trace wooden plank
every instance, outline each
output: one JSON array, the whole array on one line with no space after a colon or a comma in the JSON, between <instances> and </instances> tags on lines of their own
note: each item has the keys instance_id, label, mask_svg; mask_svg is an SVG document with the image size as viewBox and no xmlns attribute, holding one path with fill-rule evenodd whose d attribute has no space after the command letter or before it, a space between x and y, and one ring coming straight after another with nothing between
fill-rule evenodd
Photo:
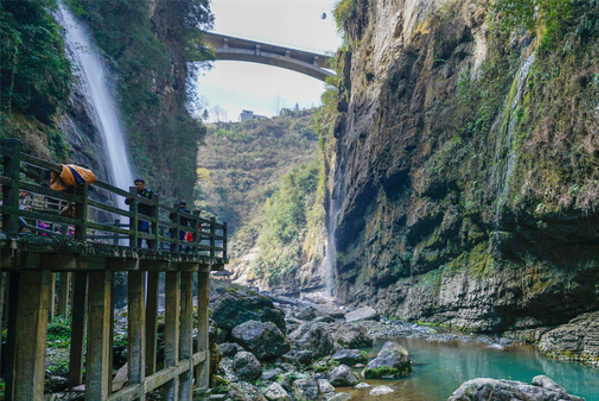
<instances>
[{"instance_id":1,"label":"wooden plank","mask_svg":"<svg viewBox=\"0 0 599 401\"><path fill-rule=\"evenodd\" d=\"M198 287L197 292L198 296L197 307L197 342L198 340L197 348L199 352L209 352L209 271L199 271L197 274L197 279ZM196 380L197 386L207 389L209 385L210 361L208 357L196 370Z\"/></svg>"},{"instance_id":2,"label":"wooden plank","mask_svg":"<svg viewBox=\"0 0 599 401\"><path fill-rule=\"evenodd\" d=\"M114 273L105 271L93 271L89 273L88 294L88 328L87 345L85 401L105 400L108 396L109 382L111 378L110 353L113 351L109 348L112 321L110 321L111 311L111 283Z\"/></svg>"},{"instance_id":3,"label":"wooden plank","mask_svg":"<svg viewBox=\"0 0 599 401\"><path fill-rule=\"evenodd\" d=\"M0 333L2 333L4 326L4 319L5 313L4 315L5 297L5 289L6 280L4 279L5 273L0 270ZM4 367L1 361L3 361L2 356L2 347L0 343L0 372L2 371L1 367ZM0 267L2 266L0 263Z\"/></svg>"},{"instance_id":4,"label":"wooden plank","mask_svg":"<svg viewBox=\"0 0 599 401\"><path fill-rule=\"evenodd\" d=\"M99 202L89 199L88 204L89 206L94 208L110 212L123 216L132 217L132 215L129 211L112 206Z\"/></svg>"},{"instance_id":5,"label":"wooden plank","mask_svg":"<svg viewBox=\"0 0 599 401\"><path fill-rule=\"evenodd\" d=\"M36 167L41 167L41 168L60 173L63 171L61 166L27 154L22 154L22 158L24 163L30 164Z\"/></svg>"},{"instance_id":6,"label":"wooden plank","mask_svg":"<svg viewBox=\"0 0 599 401\"><path fill-rule=\"evenodd\" d=\"M147 298L146 313L146 376L152 375L156 370L157 329L158 304L159 294L159 272L148 272Z\"/></svg>"},{"instance_id":7,"label":"wooden plank","mask_svg":"<svg viewBox=\"0 0 599 401\"><path fill-rule=\"evenodd\" d=\"M145 339L146 313L145 307L146 297L146 272L134 271L128 273L128 375L130 384L138 384L142 383L145 377L146 363L145 364L146 348Z\"/></svg>"},{"instance_id":8,"label":"wooden plank","mask_svg":"<svg viewBox=\"0 0 599 401\"><path fill-rule=\"evenodd\" d=\"M50 303L50 289L52 274L48 271L24 271L20 273L19 288L19 296L17 308L14 371L14 401L21 401L42 400L44 395L44 382L48 316Z\"/></svg>"},{"instance_id":9,"label":"wooden plank","mask_svg":"<svg viewBox=\"0 0 599 401\"><path fill-rule=\"evenodd\" d=\"M20 188L36 194L43 195L53 198L67 201L81 203L82 199L80 195L74 195L66 192L53 190L42 186L38 184L23 182L20 184Z\"/></svg>"},{"instance_id":10,"label":"wooden plank","mask_svg":"<svg viewBox=\"0 0 599 401\"><path fill-rule=\"evenodd\" d=\"M127 236L131 234L131 232L129 229L125 229L116 227L113 225L107 225L90 221L88 221L87 226L88 224L88 228L93 229L105 231L113 233L127 235Z\"/></svg>"},{"instance_id":11,"label":"wooden plank","mask_svg":"<svg viewBox=\"0 0 599 401\"><path fill-rule=\"evenodd\" d=\"M192 336L193 328L193 318L192 314L193 298L193 272L180 272L181 298L181 334L180 357L182 361L186 360L191 361L193 350L193 340ZM193 375L193 370L191 369L180 376L180 400L185 401L191 401L192 397Z\"/></svg>"},{"instance_id":12,"label":"wooden plank","mask_svg":"<svg viewBox=\"0 0 599 401\"><path fill-rule=\"evenodd\" d=\"M179 317L180 309L179 272L166 272L165 291L165 360L164 364L165 368L173 367L177 365L179 361ZM175 378L164 385L164 401L178 401L179 397L179 382L178 378Z\"/></svg>"},{"instance_id":13,"label":"wooden plank","mask_svg":"<svg viewBox=\"0 0 599 401\"><path fill-rule=\"evenodd\" d=\"M75 212L77 223L75 226L75 232L74 236L76 240L85 241L87 235L88 213L88 188L86 185L85 187L76 189L77 194L83 198L81 203L77 203L75 208Z\"/></svg>"},{"instance_id":14,"label":"wooden plank","mask_svg":"<svg viewBox=\"0 0 599 401\"><path fill-rule=\"evenodd\" d=\"M19 215L29 218L37 220L41 220L50 222L54 222L63 223L69 225L75 225L79 222L75 219L58 215L49 214L45 212L42 212L30 210L26 210L22 209L23 210L19 210Z\"/></svg>"}]
</instances>

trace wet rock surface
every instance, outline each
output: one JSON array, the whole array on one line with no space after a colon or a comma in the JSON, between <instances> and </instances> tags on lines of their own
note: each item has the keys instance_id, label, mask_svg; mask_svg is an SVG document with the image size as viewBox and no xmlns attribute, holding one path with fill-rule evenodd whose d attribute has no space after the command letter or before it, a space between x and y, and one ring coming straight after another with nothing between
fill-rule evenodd
<instances>
[{"instance_id":1,"label":"wet rock surface","mask_svg":"<svg viewBox=\"0 0 599 401\"><path fill-rule=\"evenodd\" d=\"M291 349L291 345L285 338L279 329L271 322L263 322L250 320L235 327L232 332L232 336L239 344L252 353L260 360L271 359L282 355L286 353Z\"/></svg>"},{"instance_id":2,"label":"wet rock surface","mask_svg":"<svg viewBox=\"0 0 599 401\"><path fill-rule=\"evenodd\" d=\"M286 324L284 318L285 315L283 310L275 306L270 298L253 291L227 290L216 301L212 308L212 316L219 328L232 330L235 327L249 320L255 320L263 322L273 322L284 334L286 331Z\"/></svg>"},{"instance_id":3,"label":"wet rock surface","mask_svg":"<svg viewBox=\"0 0 599 401\"><path fill-rule=\"evenodd\" d=\"M383 346L376 358L370 361L362 373L362 376L367 379L386 378L396 378L404 376L410 373L412 369L411 363L408 352L405 348L393 342L387 341Z\"/></svg>"},{"instance_id":4,"label":"wet rock surface","mask_svg":"<svg viewBox=\"0 0 599 401\"><path fill-rule=\"evenodd\" d=\"M515 381L481 378L468 381L461 385L450 397L447 401L486 401L491 399L517 401L584 401L584 399L570 394L563 388L546 376L540 375L533 378L531 385Z\"/></svg>"}]
</instances>

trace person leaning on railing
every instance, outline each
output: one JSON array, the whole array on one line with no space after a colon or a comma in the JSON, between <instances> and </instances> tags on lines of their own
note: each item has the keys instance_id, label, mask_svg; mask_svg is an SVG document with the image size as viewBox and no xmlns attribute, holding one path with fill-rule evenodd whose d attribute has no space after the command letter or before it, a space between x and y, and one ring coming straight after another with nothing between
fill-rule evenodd
<instances>
[{"instance_id":1,"label":"person leaning on railing","mask_svg":"<svg viewBox=\"0 0 599 401\"><path fill-rule=\"evenodd\" d=\"M144 198L151 199L154 193L151 189L145 187L146 184L144 179L138 178L134 180L135 187L137 188L137 195ZM146 216L152 216L152 206L141 202L138 202L138 214ZM138 231L150 234L150 222L145 220L139 219L138 222ZM153 248L153 241L148 239L146 242L149 248ZM126 204L131 204L133 200L132 198L127 198L125 201ZM142 247L142 238L138 238L138 247Z\"/></svg>"}]
</instances>

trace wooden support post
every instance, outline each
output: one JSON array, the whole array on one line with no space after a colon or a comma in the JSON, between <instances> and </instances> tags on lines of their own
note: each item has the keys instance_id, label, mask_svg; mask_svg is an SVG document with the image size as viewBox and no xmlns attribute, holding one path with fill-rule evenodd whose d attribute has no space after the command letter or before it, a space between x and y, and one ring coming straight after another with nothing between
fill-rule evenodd
<instances>
[{"instance_id":1,"label":"wooden support post","mask_svg":"<svg viewBox=\"0 0 599 401\"><path fill-rule=\"evenodd\" d=\"M156 372L157 328L158 303L159 293L159 272L153 271L148 273L146 316L146 377Z\"/></svg>"},{"instance_id":2,"label":"wooden support post","mask_svg":"<svg viewBox=\"0 0 599 401\"><path fill-rule=\"evenodd\" d=\"M82 241L85 241L87 237L87 225L88 203L88 187L86 186L82 188L77 188L76 193L82 197L82 202L77 204L75 210L75 217L77 221L77 224L75 228L75 239Z\"/></svg>"},{"instance_id":3,"label":"wooden support post","mask_svg":"<svg viewBox=\"0 0 599 401\"><path fill-rule=\"evenodd\" d=\"M86 364L86 378L85 401L105 400L108 395L112 372L112 368L109 363L111 350L109 346L112 321L110 321L112 301L111 282L113 278L113 271L93 271L89 273L88 294L88 330Z\"/></svg>"},{"instance_id":4,"label":"wooden support post","mask_svg":"<svg viewBox=\"0 0 599 401\"><path fill-rule=\"evenodd\" d=\"M15 355L15 342L17 335L16 322L19 290L20 272L8 273L7 298L7 343L5 353L6 366L5 369L5 400L9 401L13 401L14 397L14 381L15 367L14 363Z\"/></svg>"},{"instance_id":5,"label":"wooden support post","mask_svg":"<svg viewBox=\"0 0 599 401\"><path fill-rule=\"evenodd\" d=\"M179 360L179 305L180 301L179 294L179 273L170 271L166 272L165 295L165 368L176 366ZM164 386L164 401L178 401L179 397L179 381L176 377Z\"/></svg>"},{"instance_id":6,"label":"wooden support post","mask_svg":"<svg viewBox=\"0 0 599 401\"><path fill-rule=\"evenodd\" d=\"M196 378L197 386L207 389L209 385L210 364L209 349L209 271L207 267L206 270L198 271L198 295L197 316L198 350L206 352L206 359L200 365L196 371Z\"/></svg>"},{"instance_id":7,"label":"wooden support post","mask_svg":"<svg viewBox=\"0 0 599 401\"><path fill-rule=\"evenodd\" d=\"M152 218L151 219L151 228L150 233L153 235L154 239L152 242L152 249L157 250L159 249L159 207L152 205L151 214ZM152 200L158 204L159 198L158 194L152 194Z\"/></svg>"},{"instance_id":8,"label":"wooden support post","mask_svg":"<svg viewBox=\"0 0 599 401\"><path fill-rule=\"evenodd\" d=\"M4 274L0 269L0 332L1 334L4 327L4 308L5 304L4 299L5 291L4 289L6 281L4 278ZM3 369L2 362L2 351L1 340L0 342L0 373Z\"/></svg>"},{"instance_id":9,"label":"wooden support post","mask_svg":"<svg viewBox=\"0 0 599 401\"><path fill-rule=\"evenodd\" d=\"M85 327L85 318L87 307L87 280L88 274L84 272L75 272L73 280L73 290L71 316L72 314L71 325L71 336L70 355L68 379L70 388L83 384L83 366Z\"/></svg>"},{"instance_id":10,"label":"wooden support post","mask_svg":"<svg viewBox=\"0 0 599 401\"><path fill-rule=\"evenodd\" d=\"M57 313L59 316L68 317L68 300L69 300L71 273L69 272L60 272L59 275L59 285L58 298Z\"/></svg>"},{"instance_id":11,"label":"wooden support post","mask_svg":"<svg viewBox=\"0 0 599 401\"><path fill-rule=\"evenodd\" d=\"M210 261L214 260L215 256L215 242L216 228L215 223L216 225L215 218L211 216L210 221Z\"/></svg>"},{"instance_id":12,"label":"wooden support post","mask_svg":"<svg viewBox=\"0 0 599 401\"><path fill-rule=\"evenodd\" d=\"M224 226L222 233L223 231L223 240L222 245L223 243L223 249L222 253L223 263L227 258L227 244L228 246L227 233L228 229L227 222L224 222L223 224Z\"/></svg>"},{"instance_id":13,"label":"wooden support post","mask_svg":"<svg viewBox=\"0 0 599 401\"><path fill-rule=\"evenodd\" d=\"M201 235L200 228L200 213L198 210L198 214L194 214L195 218L192 222L193 226L192 228L193 232L193 242L192 253L195 254L199 254L199 251L198 246L201 240L200 235Z\"/></svg>"},{"instance_id":14,"label":"wooden support post","mask_svg":"<svg viewBox=\"0 0 599 401\"><path fill-rule=\"evenodd\" d=\"M115 233L113 236L113 245L119 245L119 240L120 238L118 233ZM120 229L121 228L120 223L120 219L115 219L114 224L115 227Z\"/></svg>"},{"instance_id":15,"label":"wooden support post","mask_svg":"<svg viewBox=\"0 0 599 401\"><path fill-rule=\"evenodd\" d=\"M50 305L50 282L52 275L50 271L36 270L38 271L24 271L20 272L19 289L19 297L17 306L14 369L13 383L14 395L13 400L18 401L42 400L44 396L44 385L48 314Z\"/></svg>"},{"instance_id":16,"label":"wooden support post","mask_svg":"<svg viewBox=\"0 0 599 401\"><path fill-rule=\"evenodd\" d=\"M145 337L146 315L145 311L146 271L133 271L128 273L128 376L129 384L138 384L142 383L145 377L146 365L145 360L146 350ZM141 401L145 401L145 395L141 397Z\"/></svg>"},{"instance_id":17,"label":"wooden support post","mask_svg":"<svg viewBox=\"0 0 599 401\"><path fill-rule=\"evenodd\" d=\"M131 199L129 211L132 213L133 217L130 218L129 223L131 233L129 246L132 248L138 247L138 223L139 219L138 212L138 208L137 191L136 187L130 187L129 191L131 195Z\"/></svg>"},{"instance_id":18,"label":"wooden support post","mask_svg":"<svg viewBox=\"0 0 599 401\"><path fill-rule=\"evenodd\" d=\"M191 361L193 350L193 341L192 337L193 323L192 309L193 303L193 272L180 272L181 280L181 339L180 356L181 360L187 360ZM180 378L180 400L185 401L191 401L192 397L193 377L193 370L190 365L190 369L182 374Z\"/></svg>"},{"instance_id":19,"label":"wooden support post","mask_svg":"<svg viewBox=\"0 0 599 401\"><path fill-rule=\"evenodd\" d=\"M56 275L55 273L51 273L50 288L50 292L48 310L49 308L48 318L48 322L52 322L54 319L55 314L56 286Z\"/></svg>"},{"instance_id":20,"label":"wooden support post","mask_svg":"<svg viewBox=\"0 0 599 401\"><path fill-rule=\"evenodd\" d=\"M4 185L2 194L3 198L3 208L8 209L7 214L2 214L3 232L15 234L19 232L19 196L20 174L20 160L21 144L19 140L15 139L2 139L2 147L11 151L11 156L4 156L3 168L4 166L4 176L10 178L10 184Z\"/></svg>"}]
</instances>

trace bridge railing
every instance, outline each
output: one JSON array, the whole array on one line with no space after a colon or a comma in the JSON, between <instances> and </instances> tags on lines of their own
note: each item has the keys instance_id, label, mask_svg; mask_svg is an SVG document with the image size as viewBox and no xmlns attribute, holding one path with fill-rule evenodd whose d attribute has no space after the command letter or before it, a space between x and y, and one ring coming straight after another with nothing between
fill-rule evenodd
<instances>
[{"instance_id":1,"label":"bridge railing","mask_svg":"<svg viewBox=\"0 0 599 401\"><path fill-rule=\"evenodd\" d=\"M2 224L1 231L9 235L15 235L21 232L32 232L47 236L72 236L78 240L107 243L120 246L139 247L144 245L155 251L192 254L227 260L227 223L218 223L214 218L207 219L161 203L156 195L152 199L136 196L135 186L128 192L106 183L99 181L82 188L74 188L70 191L56 191L49 188L51 171L60 175L61 166L21 153L19 141L14 140L3 140L0 152L3 170L0 180L2 187ZM140 204L146 204L152 211L150 216L138 213ZM140 230L140 221L146 222L150 230ZM128 206L123 202L125 198L129 200Z\"/></svg>"}]
</instances>

